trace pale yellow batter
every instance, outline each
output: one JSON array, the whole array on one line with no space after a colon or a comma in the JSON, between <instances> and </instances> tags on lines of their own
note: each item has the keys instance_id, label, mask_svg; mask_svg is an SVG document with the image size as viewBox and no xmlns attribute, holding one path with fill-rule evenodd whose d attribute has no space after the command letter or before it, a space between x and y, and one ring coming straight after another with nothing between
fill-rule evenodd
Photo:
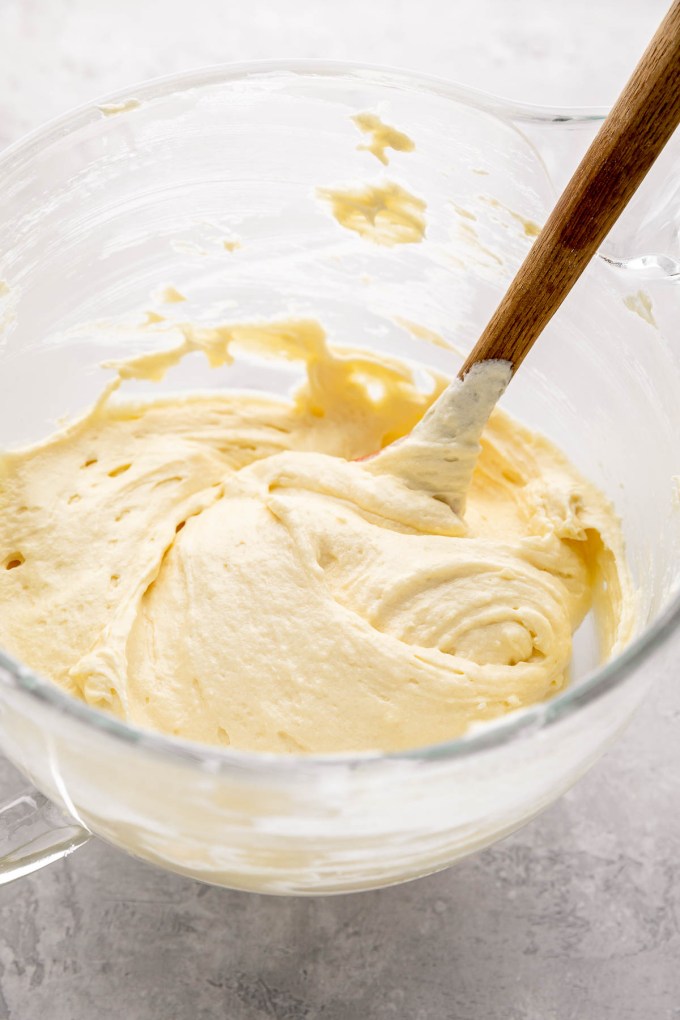
<instances>
[{"instance_id":1,"label":"pale yellow batter","mask_svg":"<svg viewBox=\"0 0 680 1020\"><path fill-rule=\"evenodd\" d=\"M412 152L415 147L414 142L404 133L391 126L386 124L375 114L368 112L364 112L353 116L352 120L362 133L368 137L368 141L356 148L372 153L383 165L387 165L389 161L386 150L391 149L398 152Z\"/></svg>"},{"instance_id":2,"label":"pale yellow batter","mask_svg":"<svg viewBox=\"0 0 680 1020\"><path fill-rule=\"evenodd\" d=\"M427 423L391 452L356 462L412 430L444 384L423 395L406 365L360 353L331 351L320 326L308 321L183 330L184 339L171 350L121 362L108 393L86 417L30 449L6 454L0 461L0 646L77 697L136 723L189 739L262 751L313 752L406 748L455 738L471 724L548 697L567 683L572 633L595 602L602 624L602 656L608 657L626 641L631 627L630 589L618 522L609 503L552 445L497 410L492 414L462 510L467 468L459 458L441 467L435 491L419 490L420 455L441 440ZM131 403L112 392L127 378L156 379L194 350L203 350L213 365L225 364L240 350L301 362L308 380L293 402L224 392ZM463 448L471 471L477 447L474 435Z\"/></svg>"},{"instance_id":3,"label":"pale yellow batter","mask_svg":"<svg viewBox=\"0 0 680 1020\"><path fill-rule=\"evenodd\" d=\"M426 234L425 201L411 193L402 186L390 181L379 181L373 184L317 189L317 198L329 205L331 213L339 225L356 233L364 239L383 246L392 247L398 244L412 244L422 242Z\"/></svg>"}]
</instances>

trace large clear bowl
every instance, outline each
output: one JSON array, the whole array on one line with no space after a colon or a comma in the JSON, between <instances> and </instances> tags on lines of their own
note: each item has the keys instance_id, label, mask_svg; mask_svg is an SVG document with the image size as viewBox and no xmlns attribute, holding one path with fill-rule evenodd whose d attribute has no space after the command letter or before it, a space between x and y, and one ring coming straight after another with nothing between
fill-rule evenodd
<instances>
[{"instance_id":1,"label":"large clear bowl","mask_svg":"<svg viewBox=\"0 0 680 1020\"><path fill-rule=\"evenodd\" d=\"M171 318L208 322L300 314L319 317L334 343L388 352L452 375L492 310L569 172L603 117L601 111L566 112L519 106L425 77L373 68L300 62L218 68L146 84L49 125L4 154L0 162L0 447L10 447L46 436L61 416L81 410L98 395L106 377L101 360L167 344L167 336L138 326L157 289L172 284L188 296L186 303L162 306ZM622 656L599 668L589 627L577 635L572 685L560 696L446 744L399 753L283 758L194 745L125 725L74 700L5 653L0 653L0 747L37 789L19 792L0 815L0 872L8 880L69 852L93 833L141 858L212 883L270 893L309 894L373 888L431 872L511 832L559 796L594 762L623 728L652 680L673 668L680 650L676 580L680 571L680 527L675 475L680 474L678 148L676 136L638 198L514 380L503 404L525 422L546 432L614 501L623 521L630 563L639 591L639 629ZM422 243L383 248L341 228L315 198L316 187L386 178L393 180L427 201L427 235ZM215 373L189 358L165 387L232 386L287 392L293 380L289 366L252 361ZM415 152L395 154L386 168L364 149L352 115L369 109L414 138Z\"/></svg>"}]
</instances>

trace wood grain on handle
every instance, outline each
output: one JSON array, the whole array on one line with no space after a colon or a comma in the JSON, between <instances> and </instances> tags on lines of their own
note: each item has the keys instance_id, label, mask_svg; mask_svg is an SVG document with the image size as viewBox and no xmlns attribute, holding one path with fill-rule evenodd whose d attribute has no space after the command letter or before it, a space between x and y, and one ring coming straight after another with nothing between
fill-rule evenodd
<instances>
[{"instance_id":1,"label":"wood grain on handle","mask_svg":"<svg viewBox=\"0 0 680 1020\"><path fill-rule=\"evenodd\" d=\"M493 359L510 360L515 371L576 282L680 122L680 0L675 1L574 174L502 300L459 373L461 380L475 362Z\"/></svg>"}]
</instances>

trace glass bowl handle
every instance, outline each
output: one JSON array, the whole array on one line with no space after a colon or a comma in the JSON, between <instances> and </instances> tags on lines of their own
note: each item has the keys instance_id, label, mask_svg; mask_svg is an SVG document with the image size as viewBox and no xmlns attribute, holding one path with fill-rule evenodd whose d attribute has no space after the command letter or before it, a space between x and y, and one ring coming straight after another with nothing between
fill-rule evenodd
<instances>
[{"instance_id":1,"label":"glass bowl handle","mask_svg":"<svg viewBox=\"0 0 680 1020\"><path fill-rule=\"evenodd\" d=\"M59 809L42 794L31 788L26 788L11 799L0 805L0 885L29 874L73 852L90 838L91 833Z\"/></svg>"},{"instance_id":2,"label":"glass bowl handle","mask_svg":"<svg viewBox=\"0 0 680 1020\"><path fill-rule=\"evenodd\" d=\"M680 127L675 132L617 223L604 241L599 252L608 262L646 277L677 281L680 276ZM557 198L600 126L606 111L526 115L514 118L515 127L528 139L543 162Z\"/></svg>"}]
</instances>

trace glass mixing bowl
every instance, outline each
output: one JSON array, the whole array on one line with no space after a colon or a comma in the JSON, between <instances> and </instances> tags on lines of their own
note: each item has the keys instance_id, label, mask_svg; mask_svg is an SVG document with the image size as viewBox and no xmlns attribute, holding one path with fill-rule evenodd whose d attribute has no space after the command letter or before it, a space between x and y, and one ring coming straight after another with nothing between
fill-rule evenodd
<instances>
[{"instance_id":1,"label":"glass mixing bowl","mask_svg":"<svg viewBox=\"0 0 680 1020\"><path fill-rule=\"evenodd\" d=\"M138 325L157 288L174 285L188 301L162 306L166 316L205 322L302 315L319 317L333 343L387 352L451 375L486 321L570 171L602 119L602 112L559 112L511 104L431 78L367 67L296 62L218 68L146 84L55 121L5 153L0 160L0 447L12 447L49 434L59 416L81 410L98 395L107 376L99 362L167 344L167 337ZM528 424L544 431L613 499L622 517L632 572L639 590L639 630L619 658L599 668L590 624L577 634L571 687L553 699L444 744L388 755L268 756L192 744L135 728L81 704L0 651L0 747L36 789L19 792L0 813L0 881L17 877L68 853L94 834L143 859L214 884L278 894L328 893L378 887L437 870L511 832L557 798L596 760L623 728L653 679L668 672L679 653L680 526L675 474L680 474L678 148L676 136L631 208L513 382L503 404ZM314 197L317 186L391 178L427 202L427 234L423 243L381 247L341 228ZM295 377L290 365L247 359L217 373L192 356L154 392L231 385L287 393ZM413 137L415 152L394 154L386 168L364 149L352 115L369 109Z\"/></svg>"}]
</instances>

